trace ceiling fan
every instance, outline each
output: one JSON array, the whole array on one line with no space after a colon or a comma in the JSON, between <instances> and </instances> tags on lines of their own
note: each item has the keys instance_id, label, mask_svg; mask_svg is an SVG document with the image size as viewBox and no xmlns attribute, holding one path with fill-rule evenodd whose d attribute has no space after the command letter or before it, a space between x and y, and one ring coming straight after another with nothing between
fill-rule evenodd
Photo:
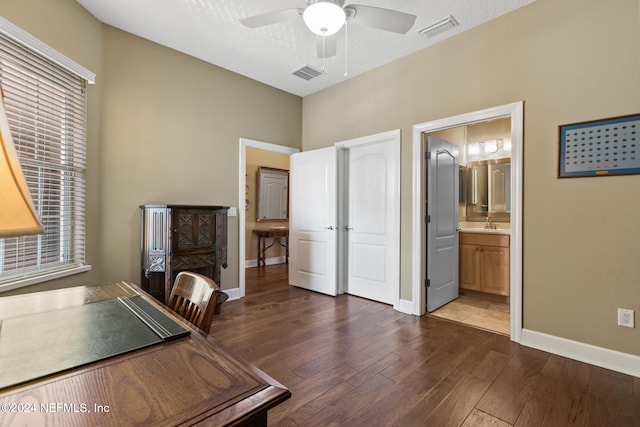
<instances>
[{"instance_id":1,"label":"ceiling fan","mask_svg":"<svg viewBox=\"0 0 640 427\"><path fill-rule=\"evenodd\" d=\"M308 28L317 35L318 58L327 58L336 55L336 39L335 34L344 26L347 21L386 31L402 34L406 34L414 24L416 16L399 11L369 6L351 4L344 6L345 0L307 0L308 6L304 8L295 8L270 12L241 19L241 23L250 28L255 28L292 20L302 17Z\"/></svg>"}]
</instances>

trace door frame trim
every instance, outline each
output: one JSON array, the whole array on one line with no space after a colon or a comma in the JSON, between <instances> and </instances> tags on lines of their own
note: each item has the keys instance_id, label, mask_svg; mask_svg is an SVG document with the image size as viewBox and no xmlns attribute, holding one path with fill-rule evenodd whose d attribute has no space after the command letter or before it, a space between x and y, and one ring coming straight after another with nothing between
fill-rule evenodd
<instances>
[{"instance_id":1,"label":"door frame trim","mask_svg":"<svg viewBox=\"0 0 640 427\"><path fill-rule=\"evenodd\" d=\"M413 314L422 315L426 312L426 290L424 286L426 274L424 250L426 228L425 223L424 200L426 193L424 182L424 149L423 134L449 128L467 125L494 119L507 117L511 117L512 161L512 178L511 197L512 201L510 251L510 336L512 341L520 342L522 334L522 259L523 177L523 125L524 101L512 103L414 125L413 130L413 164L412 225L414 232L412 236L412 288Z\"/></svg>"},{"instance_id":2,"label":"door frame trim","mask_svg":"<svg viewBox=\"0 0 640 427\"><path fill-rule=\"evenodd\" d=\"M246 249L245 245L246 233L246 212L244 206L246 182L246 149L249 148L290 155L301 151L296 148L243 138L239 138L239 176L238 199L238 231L239 235L238 250L238 288L224 291L229 294L230 299L236 299L245 297L245 287Z\"/></svg>"}]
</instances>

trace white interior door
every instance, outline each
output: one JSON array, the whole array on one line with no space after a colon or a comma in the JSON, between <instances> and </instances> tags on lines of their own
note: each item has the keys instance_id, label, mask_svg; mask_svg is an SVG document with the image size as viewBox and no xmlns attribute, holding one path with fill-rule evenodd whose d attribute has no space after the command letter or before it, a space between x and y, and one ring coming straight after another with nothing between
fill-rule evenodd
<instances>
[{"instance_id":1,"label":"white interior door","mask_svg":"<svg viewBox=\"0 0 640 427\"><path fill-rule=\"evenodd\" d=\"M427 311L431 312L458 297L458 163L457 154L458 150L456 146L442 139L429 135L428 140L427 191L427 212L428 216L427 233Z\"/></svg>"},{"instance_id":2,"label":"white interior door","mask_svg":"<svg viewBox=\"0 0 640 427\"><path fill-rule=\"evenodd\" d=\"M289 242L290 247L289 274L289 281L291 285L331 295L337 295L336 256L336 150L334 146L327 148L292 154L290 166L290 203Z\"/></svg>"},{"instance_id":3,"label":"white interior door","mask_svg":"<svg viewBox=\"0 0 640 427\"><path fill-rule=\"evenodd\" d=\"M347 293L389 304L395 304L399 297L399 131L367 137L371 143L355 146L347 150L347 177L348 207L347 222L344 226L348 248L348 255Z\"/></svg>"}]
</instances>

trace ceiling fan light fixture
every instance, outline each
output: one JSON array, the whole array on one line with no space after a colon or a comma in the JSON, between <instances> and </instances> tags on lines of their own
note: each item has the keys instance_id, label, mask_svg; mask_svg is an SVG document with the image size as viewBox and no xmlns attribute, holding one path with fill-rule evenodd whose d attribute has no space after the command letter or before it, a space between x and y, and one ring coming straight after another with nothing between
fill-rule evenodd
<instances>
[{"instance_id":1,"label":"ceiling fan light fixture","mask_svg":"<svg viewBox=\"0 0 640 427\"><path fill-rule=\"evenodd\" d=\"M310 30L314 33L321 36L328 36L334 34L341 29L344 24L346 19L346 15L343 9L339 6L333 3L326 1L320 1L309 6L304 10L303 17L305 23Z\"/></svg>"}]
</instances>

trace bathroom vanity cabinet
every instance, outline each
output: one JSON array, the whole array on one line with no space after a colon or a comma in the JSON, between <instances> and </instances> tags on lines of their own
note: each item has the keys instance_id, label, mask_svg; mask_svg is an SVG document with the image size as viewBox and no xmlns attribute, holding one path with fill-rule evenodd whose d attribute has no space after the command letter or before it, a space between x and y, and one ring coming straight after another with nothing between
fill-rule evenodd
<instances>
[{"instance_id":1,"label":"bathroom vanity cabinet","mask_svg":"<svg viewBox=\"0 0 640 427\"><path fill-rule=\"evenodd\" d=\"M459 280L460 288L503 296L510 296L510 236L505 234L461 232L459 236Z\"/></svg>"}]
</instances>

